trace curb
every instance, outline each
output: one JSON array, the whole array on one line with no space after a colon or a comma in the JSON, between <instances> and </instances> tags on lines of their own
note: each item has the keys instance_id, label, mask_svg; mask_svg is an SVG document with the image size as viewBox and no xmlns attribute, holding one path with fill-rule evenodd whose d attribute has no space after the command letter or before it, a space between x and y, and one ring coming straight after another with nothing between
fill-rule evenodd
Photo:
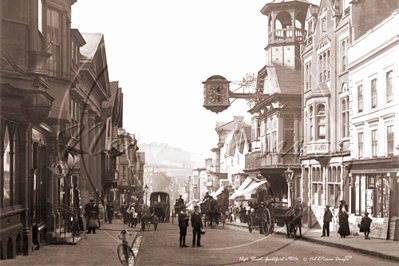
<instances>
[{"instance_id":1,"label":"curb","mask_svg":"<svg viewBox=\"0 0 399 266\"><path fill-rule=\"evenodd\" d=\"M389 255L374 251L367 250L347 245L345 245L317 240L309 237L303 236L302 235L302 240L309 242L312 242L317 244L343 249L345 249L368 255L389 260L398 261L399 263L399 257ZM226 223L226 225L229 225L239 227L247 227L247 225L245 224L240 224ZM274 234L285 235L287 234L285 232L281 232L275 231Z\"/></svg>"},{"instance_id":2,"label":"curb","mask_svg":"<svg viewBox=\"0 0 399 266\"><path fill-rule=\"evenodd\" d=\"M399 263L399 257L389 255L374 251L372 251L347 245L345 245L334 243L322 241L307 237L303 236L302 235L302 239L305 241L312 242L318 244L337 248L351 250L356 252L361 253L375 257L381 258L389 260L398 261Z\"/></svg>"}]
</instances>

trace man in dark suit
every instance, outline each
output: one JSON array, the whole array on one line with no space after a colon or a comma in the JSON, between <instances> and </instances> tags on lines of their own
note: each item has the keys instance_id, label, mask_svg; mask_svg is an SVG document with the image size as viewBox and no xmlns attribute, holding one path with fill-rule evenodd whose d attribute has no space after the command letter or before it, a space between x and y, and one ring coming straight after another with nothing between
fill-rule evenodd
<instances>
[{"instance_id":1,"label":"man in dark suit","mask_svg":"<svg viewBox=\"0 0 399 266\"><path fill-rule=\"evenodd\" d=\"M184 198L183 200L182 196L181 194L177 202L179 206L180 205L184 205Z\"/></svg>"},{"instance_id":2,"label":"man in dark suit","mask_svg":"<svg viewBox=\"0 0 399 266\"><path fill-rule=\"evenodd\" d=\"M180 247L188 247L185 243L186 233L187 235L187 230L189 219L190 218L186 216L186 208L184 205L181 210L178 216L180 232Z\"/></svg>"},{"instance_id":3,"label":"man in dark suit","mask_svg":"<svg viewBox=\"0 0 399 266\"><path fill-rule=\"evenodd\" d=\"M87 221L87 226L88 230L86 233L86 234L90 234L92 230L94 235L95 234L97 233L95 231L96 227L94 227L90 226L90 221L88 220L93 219L94 221L98 221L99 209L97 205L95 205L95 201L92 199L90 199L89 203L86 204L85 209L85 214Z\"/></svg>"},{"instance_id":4,"label":"man in dark suit","mask_svg":"<svg viewBox=\"0 0 399 266\"><path fill-rule=\"evenodd\" d=\"M199 207L197 206L194 207L194 212L191 216L191 222L193 229L193 238L192 247L195 247L196 237L197 239L197 247L202 247L200 244L201 233L201 229L203 226L202 222L201 215L199 212Z\"/></svg>"}]
</instances>

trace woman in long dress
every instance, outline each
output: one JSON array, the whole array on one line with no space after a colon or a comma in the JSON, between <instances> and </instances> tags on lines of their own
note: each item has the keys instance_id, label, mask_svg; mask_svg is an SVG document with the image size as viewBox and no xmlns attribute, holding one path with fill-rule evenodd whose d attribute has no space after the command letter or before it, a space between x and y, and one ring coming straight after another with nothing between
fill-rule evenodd
<instances>
[{"instance_id":1,"label":"woman in long dress","mask_svg":"<svg viewBox=\"0 0 399 266\"><path fill-rule=\"evenodd\" d=\"M346 238L344 237L350 235L350 232L348 219L350 214L348 211L348 205L347 205L345 200L340 200L341 203L339 207L339 214L338 212L339 220L339 229L338 233L340 234L341 238Z\"/></svg>"}]
</instances>

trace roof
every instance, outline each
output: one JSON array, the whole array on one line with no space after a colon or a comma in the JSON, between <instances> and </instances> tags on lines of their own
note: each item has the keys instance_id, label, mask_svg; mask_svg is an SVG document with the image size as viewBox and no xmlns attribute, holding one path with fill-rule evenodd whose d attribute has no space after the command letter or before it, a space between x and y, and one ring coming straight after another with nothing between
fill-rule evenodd
<instances>
[{"instance_id":1,"label":"roof","mask_svg":"<svg viewBox=\"0 0 399 266\"><path fill-rule=\"evenodd\" d=\"M86 44L85 45L81 47L80 52L82 55L88 59L92 59L94 56L102 39L104 35L101 33L81 33L81 34L86 42Z\"/></svg>"},{"instance_id":2,"label":"roof","mask_svg":"<svg viewBox=\"0 0 399 266\"><path fill-rule=\"evenodd\" d=\"M301 70L297 70L282 66L274 63L272 67L267 67L269 73L275 74L276 76L279 87L279 91L275 91L275 92L282 93L301 93ZM275 72L271 71L274 66Z\"/></svg>"},{"instance_id":3,"label":"roof","mask_svg":"<svg viewBox=\"0 0 399 266\"><path fill-rule=\"evenodd\" d=\"M318 85L317 85L316 89L312 91L310 95L305 98L307 99L317 97L329 97L331 93L326 83L322 83Z\"/></svg>"},{"instance_id":4,"label":"roof","mask_svg":"<svg viewBox=\"0 0 399 266\"><path fill-rule=\"evenodd\" d=\"M309 5L312 3L306 0L272 0L267 3L266 4L261 10L261 12L263 15L267 15L269 10L269 7L272 6L280 4L291 3L295 4L299 4L303 5L304 4Z\"/></svg>"},{"instance_id":5,"label":"roof","mask_svg":"<svg viewBox=\"0 0 399 266\"><path fill-rule=\"evenodd\" d=\"M114 82L110 82L110 89L111 95L108 101L103 101L102 104L102 108L112 107L114 104L117 92L118 87L119 85L119 81L112 81Z\"/></svg>"}]
</instances>

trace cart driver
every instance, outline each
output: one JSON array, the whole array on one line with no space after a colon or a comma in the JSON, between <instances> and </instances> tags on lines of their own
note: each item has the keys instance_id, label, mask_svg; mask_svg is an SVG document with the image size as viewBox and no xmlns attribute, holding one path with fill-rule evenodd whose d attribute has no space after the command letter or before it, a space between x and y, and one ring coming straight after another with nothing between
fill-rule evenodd
<instances>
[{"instance_id":1,"label":"cart driver","mask_svg":"<svg viewBox=\"0 0 399 266\"><path fill-rule=\"evenodd\" d=\"M182 195L180 195L179 199L177 201L177 205L184 205L184 198L183 200Z\"/></svg>"},{"instance_id":2,"label":"cart driver","mask_svg":"<svg viewBox=\"0 0 399 266\"><path fill-rule=\"evenodd\" d=\"M212 198L212 195L211 197L207 191L203 199L203 203L204 202L207 200Z\"/></svg>"}]
</instances>

